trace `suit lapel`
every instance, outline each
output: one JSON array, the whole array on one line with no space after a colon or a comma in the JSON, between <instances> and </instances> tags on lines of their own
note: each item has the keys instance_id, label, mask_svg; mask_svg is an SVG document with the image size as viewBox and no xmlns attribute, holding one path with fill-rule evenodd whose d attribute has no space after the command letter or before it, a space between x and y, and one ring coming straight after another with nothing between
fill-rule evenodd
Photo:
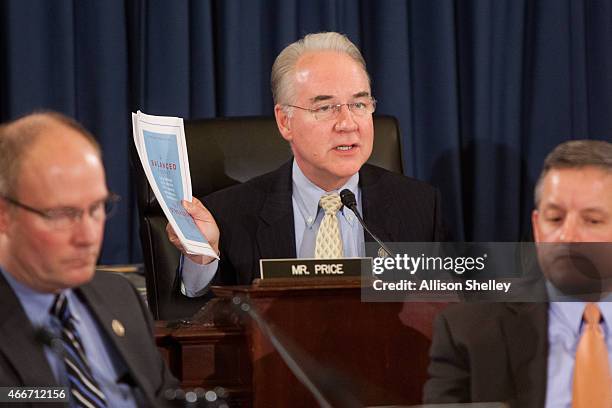
<instances>
[{"instance_id":1,"label":"suit lapel","mask_svg":"<svg viewBox=\"0 0 612 408\"><path fill-rule=\"evenodd\" d=\"M28 318L19 301L2 274L0 274L0 351L14 368L21 384L34 386L57 385L55 378L46 358L43 347L35 338L35 332Z\"/></svg>"},{"instance_id":2,"label":"suit lapel","mask_svg":"<svg viewBox=\"0 0 612 408\"><path fill-rule=\"evenodd\" d=\"M95 283L91 282L76 290L77 293L88 307L101 329L112 344L125 365L130 378L125 380L128 383L132 382L136 386L143 390L145 396L152 395L150 390L145 388L145 384L141 383L139 379L137 367L134 358L138 357L129 346L128 342L129 336L120 336L116 334L113 325L113 321L120 322L123 326L125 330L129 330L130 322L123 321L111 311L114 309L105 301L105 297L95 288ZM134 311L135 314L140 311Z\"/></svg>"},{"instance_id":3,"label":"suit lapel","mask_svg":"<svg viewBox=\"0 0 612 408\"><path fill-rule=\"evenodd\" d=\"M548 344L548 303L510 303L506 306L511 310L507 318L502 321L502 326L509 357L510 366L516 389L516 406L530 407L535 406L544 406L546 391Z\"/></svg>"},{"instance_id":4,"label":"suit lapel","mask_svg":"<svg viewBox=\"0 0 612 408\"><path fill-rule=\"evenodd\" d=\"M397 229L399 224L396 221L396 214L392 210L391 203L394 201L390 194L389 188L385 189L380 181L380 177L372 172L368 165L364 165L360 171L359 183L361 191L361 196L363 215L364 220L366 224L375 235L383 242L393 242L398 240ZM374 242L373 238L365 231L365 242Z\"/></svg>"},{"instance_id":5,"label":"suit lapel","mask_svg":"<svg viewBox=\"0 0 612 408\"><path fill-rule=\"evenodd\" d=\"M276 171L276 176L272 181L265 195L264 201L259 216L260 221L257 230L256 237L261 259L271 258L279 258L296 257L297 252L295 246L295 232L292 201L292 180L291 175L292 161L290 161Z\"/></svg>"}]
</instances>

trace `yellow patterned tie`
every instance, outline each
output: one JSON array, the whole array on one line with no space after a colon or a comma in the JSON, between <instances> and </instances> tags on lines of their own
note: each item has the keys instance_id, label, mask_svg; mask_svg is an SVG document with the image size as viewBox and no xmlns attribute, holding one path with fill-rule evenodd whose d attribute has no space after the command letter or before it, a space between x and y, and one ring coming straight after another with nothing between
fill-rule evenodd
<instances>
[{"instance_id":1,"label":"yellow patterned tie","mask_svg":"<svg viewBox=\"0 0 612 408\"><path fill-rule=\"evenodd\" d=\"M343 258L343 247L337 215L338 210L342 207L341 199L337 193L333 193L322 196L319 202L320 207L326 212L323 218L316 237L315 258Z\"/></svg>"},{"instance_id":2,"label":"yellow patterned tie","mask_svg":"<svg viewBox=\"0 0 612 408\"><path fill-rule=\"evenodd\" d=\"M612 382L610 373L608 353L603 332L600 326L601 315L598 306L593 303L587 303L583 316L584 322L583 333L579 341L576 353L574 371L573 394L572 408L612 408Z\"/></svg>"}]
</instances>

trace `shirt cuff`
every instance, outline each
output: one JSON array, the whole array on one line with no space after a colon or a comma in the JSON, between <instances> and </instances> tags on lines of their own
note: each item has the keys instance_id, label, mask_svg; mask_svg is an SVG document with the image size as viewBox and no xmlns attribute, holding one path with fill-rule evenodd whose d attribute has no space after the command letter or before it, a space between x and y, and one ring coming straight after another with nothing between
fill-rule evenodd
<instances>
[{"instance_id":1,"label":"shirt cuff","mask_svg":"<svg viewBox=\"0 0 612 408\"><path fill-rule=\"evenodd\" d=\"M204 265L198 264L181 255L179 268L181 275L181 293L188 297L197 297L206 293L210 284L217 272L219 261L216 259L210 263Z\"/></svg>"}]
</instances>

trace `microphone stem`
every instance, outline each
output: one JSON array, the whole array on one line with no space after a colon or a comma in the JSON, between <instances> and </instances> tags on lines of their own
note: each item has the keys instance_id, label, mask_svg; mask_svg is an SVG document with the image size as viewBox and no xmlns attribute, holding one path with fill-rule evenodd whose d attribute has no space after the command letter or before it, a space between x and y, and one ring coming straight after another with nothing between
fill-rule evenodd
<instances>
[{"instance_id":1,"label":"microphone stem","mask_svg":"<svg viewBox=\"0 0 612 408\"><path fill-rule=\"evenodd\" d=\"M381 247L388 254L393 257L395 256L395 253L393 252L382 242L371 232L365 223L356 207L356 205L351 205L349 208L355 215L362 226L368 233Z\"/></svg>"},{"instance_id":2,"label":"microphone stem","mask_svg":"<svg viewBox=\"0 0 612 408\"><path fill-rule=\"evenodd\" d=\"M332 408L331 404L323 394L319 388L294 357L287 349L283 343L264 319L248 302L238 297L234 297L232 300L234 304L240 310L250 316L265 336L272 344L289 369L302 384L308 389L321 408Z\"/></svg>"}]
</instances>

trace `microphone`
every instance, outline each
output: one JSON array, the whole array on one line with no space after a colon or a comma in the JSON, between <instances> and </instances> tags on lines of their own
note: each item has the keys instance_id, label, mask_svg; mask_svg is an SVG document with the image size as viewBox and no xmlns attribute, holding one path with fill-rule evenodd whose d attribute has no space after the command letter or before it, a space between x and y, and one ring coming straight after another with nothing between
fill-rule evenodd
<instances>
[{"instance_id":1,"label":"microphone","mask_svg":"<svg viewBox=\"0 0 612 408\"><path fill-rule=\"evenodd\" d=\"M57 378L59 386L69 387L70 382L65 368L63 364L66 351L63 340L47 327L39 326L35 327L34 340L39 344L43 346L48 347L60 363L57 373L53 372L59 377ZM68 400L64 401L68 403Z\"/></svg>"},{"instance_id":2,"label":"microphone","mask_svg":"<svg viewBox=\"0 0 612 408\"><path fill-rule=\"evenodd\" d=\"M386 253L393 257L395 256L395 253L390 250L386 245L381 242L379 238L372 233L367 226L361 216L357 208L357 202L355 196L351 190L347 189L343 189L340 193L341 202L344 206L349 208L355 215L358 220L362 226L369 234L380 246Z\"/></svg>"},{"instance_id":3,"label":"microphone","mask_svg":"<svg viewBox=\"0 0 612 408\"><path fill-rule=\"evenodd\" d=\"M61 338L57 336L47 328L42 326L35 329L34 338L38 343L48 347L61 359L63 359L64 353L64 346Z\"/></svg>"}]
</instances>

